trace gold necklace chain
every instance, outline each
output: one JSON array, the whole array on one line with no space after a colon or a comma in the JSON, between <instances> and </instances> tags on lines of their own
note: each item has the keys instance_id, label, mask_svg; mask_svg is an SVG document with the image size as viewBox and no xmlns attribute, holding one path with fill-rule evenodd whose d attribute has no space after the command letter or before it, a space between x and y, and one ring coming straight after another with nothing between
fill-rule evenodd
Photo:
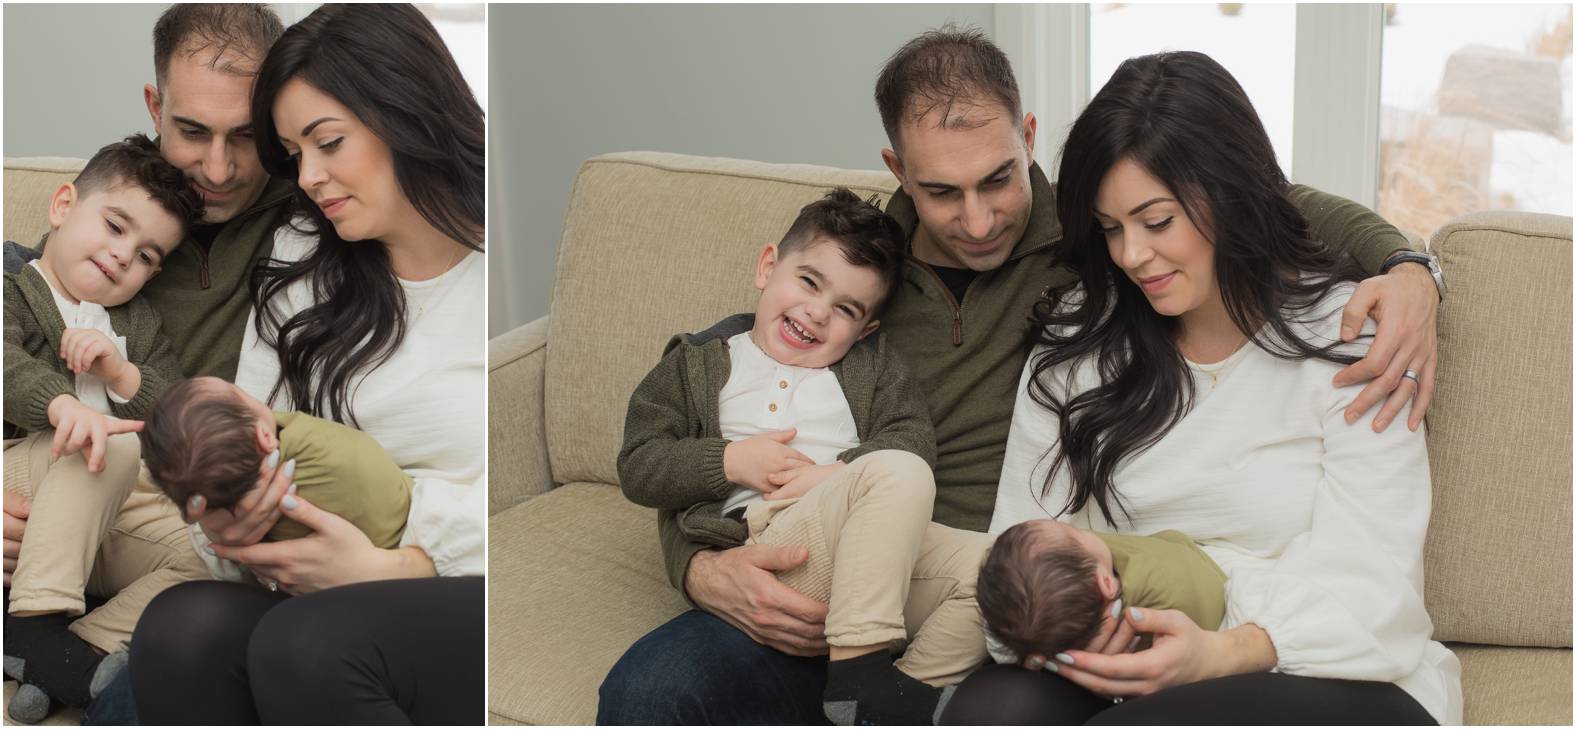
<instances>
[{"instance_id":1,"label":"gold necklace chain","mask_svg":"<svg viewBox=\"0 0 1576 729\"><path fill-rule=\"evenodd\" d=\"M434 282L427 294L423 299L416 312L411 318L412 323L420 319L425 312L428 305L437 295L444 283L443 279L463 260L466 250L462 245L458 254L439 275L434 278Z\"/></svg>"}]
</instances>

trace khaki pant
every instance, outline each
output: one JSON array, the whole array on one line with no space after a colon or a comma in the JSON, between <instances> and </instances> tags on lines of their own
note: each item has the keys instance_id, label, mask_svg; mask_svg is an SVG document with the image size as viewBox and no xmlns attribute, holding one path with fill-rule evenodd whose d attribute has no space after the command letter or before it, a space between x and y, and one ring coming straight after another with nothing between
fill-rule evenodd
<instances>
[{"instance_id":1,"label":"khaki pant","mask_svg":"<svg viewBox=\"0 0 1576 729\"><path fill-rule=\"evenodd\" d=\"M4 443L4 490L30 496L32 507L12 583L8 612L39 611L83 615L85 593L109 597L109 602L70 624L70 631L106 653L124 649L144 608L159 592L181 582L210 577L191 544L188 529L172 502L140 476L140 445L135 433L112 436L107 445L103 472L89 473L83 452L55 460L50 456L52 430Z\"/></svg>"},{"instance_id":2,"label":"khaki pant","mask_svg":"<svg viewBox=\"0 0 1576 729\"><path fill-rule=\"evenodd\" d=\"M985 534L955 529L930 522L935 494L933 474L921 457L902 451L878 451L859 458L804 496L796 499L754 502L745 509L751 543L776 546L799 545L808 547L809 559L798 568L778 573L784 583L810 597L828 602L827 642L835 646L898 645L913 636L896 667L912 677L937 686L957 683L987 658L982 624L975 597L975 576L994 538Z\"/></svg>"}]
</instances>

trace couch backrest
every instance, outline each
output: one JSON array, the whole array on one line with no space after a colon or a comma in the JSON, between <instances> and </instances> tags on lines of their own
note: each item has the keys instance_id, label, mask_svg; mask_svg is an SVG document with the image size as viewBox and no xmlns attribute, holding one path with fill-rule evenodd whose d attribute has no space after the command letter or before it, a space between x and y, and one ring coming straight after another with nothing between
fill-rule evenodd
<instances>
[{"instance_id":1,"label":"couch backrest","mask_svg":"<svg viewBox=\"0 0 1576 729\"><path fill-rule=\"evenodd\" d=\"M889 173L852 171L804 165L783 165L643 152L597 156L583 165L572 189L558 252L547 351L544 414L553 479L558 483L581 481L617 483L616 463L629 396L642 377L659 359L665 344L674 333L700 331L729 314L754 311L753 265L763 246L778 241L800 209L836 185L847 186L863 196L878 194L884 199L897 186Z\"/></svg>"},{"instance_id":2,"label":"couch backrest","mask_svg":"<svg viewBox=\"0 0 1576 729\"><path fill-rule=\"evenodd\" d=\"M1430 246L1442 260L1448 291L1440 312L1438 386L1427 420L1434 508L1426 551L1426 599L1439 639L1505 645L1570 646L1572 642L1572 218L1524 213L1493 212L1463 215L1436 233Z\"/></svg>"},{"instance_id":3,"label":"couch backrest","mask_svg":"<svg viewBox=\"0 0 1576 729\"><path fill-rule=\"evenodd\" d=\"M49 228L47 213L49 201L59 185L72 181L85 163L84 159L51 157L5 158L3 188L4 239L33 246Z\"/></svg>"}]
</instances>

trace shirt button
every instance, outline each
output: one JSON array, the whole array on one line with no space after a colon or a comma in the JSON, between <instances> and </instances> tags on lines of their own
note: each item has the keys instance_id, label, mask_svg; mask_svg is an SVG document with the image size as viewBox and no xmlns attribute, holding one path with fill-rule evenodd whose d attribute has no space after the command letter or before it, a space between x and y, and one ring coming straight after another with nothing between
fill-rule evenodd
<instances>
[{"instance_id":1,"label":"shirt button","mask_svg":"<svg viewBox=\"0 0 1576 729\"><path fill-rule=\"evenodd\" d=\"M769 411L775 413L778 408L776 403L772 403L768 406Z\"/></svg>"},{"instance_id":2,"label":"shirt button","mask_svg":"<svg viewBox=\"0 0 1576 729\"><path fill-rule=\"evenodd\" d=\"M779 380L779 389L787 389L789 385L786 380Z\"/></svg>"}]
</instances>

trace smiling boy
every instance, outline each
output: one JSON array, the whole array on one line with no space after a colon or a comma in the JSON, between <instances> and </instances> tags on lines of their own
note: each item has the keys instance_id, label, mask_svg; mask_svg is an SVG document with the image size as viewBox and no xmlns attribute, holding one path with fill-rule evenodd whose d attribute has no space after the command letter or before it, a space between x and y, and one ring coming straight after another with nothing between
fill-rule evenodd
<instances>
[{"instance_id":1,"label":"smiling boy","mask_svg":"<svg viewBox=\"0 0 1576 729\"><path fill-rule=\"evenodd\" d=\"M59 187L49 207L50 243L40 258L5 276L4 418L8 428L20 428L26 437L6 441L5 488L32 496L29 538L21 549L11 583L5 673L25 683L8 708L13 718L34 722L48 712L50 697L76 707L90 699L90 682L104 655L123 649L145 604L165 586L206 573L195 554L152 554L147 550L99 554L99 543L136 481L139 452L136 432L153 401L179 373L179 365L154 309L138 293L201 215L203 204L179 170L166 162L151 139L138 134L98 150L74 181ZM85 610L84 590L100 571L146 573L106 605L73 622ZM20 246L7 242L7 256L19 254Z\"/></svg>"},{"instance_id":2,"label":"smiling boy","mask_svg":"<svg viewBox=\"0 0 1576 729\"><path fill-rule=\"evenodd\" d=\"M928 414L903 365L875 334L883 305L899 284L905 237L895 220L843 188L805 207L780 243L764 247L753 281L761 293L754 314L734 316L699 334L679 336L632 395L618 467L625 494L634 502L663 510L663 541L698 541L724 548L748 544L803 548L808 556L801 567L779 573L785 584L831 604L825 630L831 649L824 700L826 714L838 723L928 723L944 685L955 683L985 658L972 577L989 541L982 535L931 524L935 443ZM688 559L669 559L669 571L682 575ZM890 652L911 638L908 649L895 663Z\"/></svg>"}]
</instances>

